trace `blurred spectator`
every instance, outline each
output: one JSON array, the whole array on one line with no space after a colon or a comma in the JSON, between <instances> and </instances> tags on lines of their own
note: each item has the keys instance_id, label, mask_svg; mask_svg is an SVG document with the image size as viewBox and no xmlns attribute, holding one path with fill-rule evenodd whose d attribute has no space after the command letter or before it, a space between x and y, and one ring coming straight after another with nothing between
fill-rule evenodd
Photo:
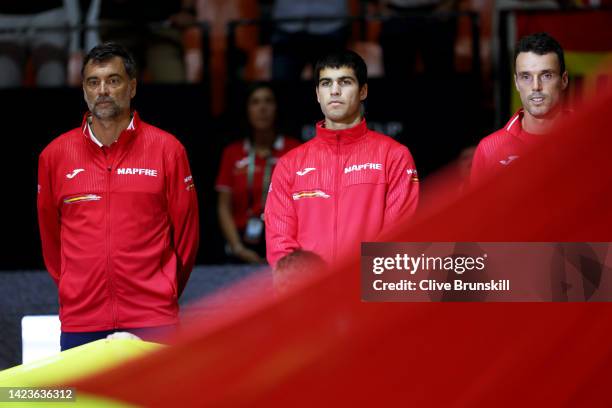
<instances>
[{"instance_id":1,"label":"blurred spectator","mask_svg":"<svg viewBox=\"0 0 612 408\"><path fill-rule=\"evenodd\" d=\"M229 41L228 23L237 20L255 20L260 18L259 3L252 0L196 0L197 16L199 21L207 23L210 29L210 51L208 65L213 79L210 84L211 105L214 116L221 115L225 111L226 85L228 79L233 79L237 73L236 65L230 59L237 55L236 48L248 52L258 47L259 41L259 29L255 26L243 26L234 31L234 40L230 47Z\"/></svg>"},{"instance_id":2,"label":"blurred spectator","mask_svg":"<svg viewBox=\"0 0 612 408\"><path fill-rule=\"evenodd\" d=\"M228 252L241 261L252 263L264 263L265 255L264 225L262 216L273 168L278 158L299 144L297 140L278 135L275 127L277 108L277 102L272 88L268 84L258 83L249 90L247 98L247 109L248 125L250 134L245 138L231 144L225 148L216 184L218 195L218 212L220 225L228 246Z\"/></svg>"},{"instance_id":3,"label":"blurred spectator","mask_svg":"<svg viewBox=\"0 0 612 408\"><path fill-rule=\"evenodd\" d=\"M145 3L135 0L92 0L80 2L89 4L81 10L87 15L87 24L101 26L98 33L100 41L104 42L111 41L119 43L128 49L134 57L141 74L145 74L146 78L154 82L185 82L187 78L184 59L183 30L196 22L196 12L194 0L150 0ZM85 49L90 48L87 43Z\"/></svg>"},{"instance_id":4,"label":"blurred spectator","mask_svg":"<svg viewBox=\"0 0 612 408\"><path fill-rule=\"evenodd\" d=\"M301 18L306 20L302 22L287 22L278 24L273 32L271 41L273 49L272 76L276 80L299 80L304 67L308 64L313 64L322 55L345 48L349 34L349 26L346 21L306 21L312 17L348 17L349 11L347 0L275 0L272 10L272 17L276 19L291 18Z\"/></svg>"},{"instance_id":5,"label":"blurred spectator","mask_svg":"<svg viewBox=\"0 0 612 408\"><path fill-rule=\"evenodd\" d=\"M454 71L454 49L457 27L457 18L447 14L457 11L458 0L370 0L376 7L376 11L380 12L383 16L392 18L383 22L380 37L380 43L383 50L383 61L386 78L405 78L414 74L416 67L416 57L419 53L426 73L449 73Z\"/></svg>"},{"instance_id":6,"label":"blurred spectator","mask_svg":"<svg viewBox=\"0 0 612 408\"><path fill-rule=\"evenodd\" d=\"M26 66L30 59L32 64L35 85L44 87L65 85L67 77L66 66L68 53L77 50L77 33L71 33L66 27L70 25L75 25L78 21L78 7L77 0L59 0L35 1L1 0L0 8L0 88L21 86L26 78Z\"/></svg>"}]
</instances>

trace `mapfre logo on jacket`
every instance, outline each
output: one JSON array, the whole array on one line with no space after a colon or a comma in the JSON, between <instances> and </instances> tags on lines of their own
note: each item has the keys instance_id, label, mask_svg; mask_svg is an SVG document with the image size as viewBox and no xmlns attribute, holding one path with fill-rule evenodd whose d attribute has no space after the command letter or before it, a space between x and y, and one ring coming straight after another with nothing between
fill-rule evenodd
<instances>
[{"instance_id":1,"label":"mapfre logo on jacket","mask_svg":"<svg viewBox=\"0 0 612 408\"><path fill-rule=\"evenodd\" d=\"M121 175L141 175L153 177L157 177L158 173L157 170L153 169L137 168L117 168L117 170L116 174Z\"/></svg>"},{"instance_id":2,"label":"mapfre logo on jacket","mask_svg":"<svg viewBox=\"0 0 612 408\"><path fill-rule=\"evenodd\" d=\"M361 164L356 164L349 166L344 169L344 174L346 174L354 171L369 170L382 170L382 166L383 167L381 163L365 163Z\"/></svg>"}]
</instances>

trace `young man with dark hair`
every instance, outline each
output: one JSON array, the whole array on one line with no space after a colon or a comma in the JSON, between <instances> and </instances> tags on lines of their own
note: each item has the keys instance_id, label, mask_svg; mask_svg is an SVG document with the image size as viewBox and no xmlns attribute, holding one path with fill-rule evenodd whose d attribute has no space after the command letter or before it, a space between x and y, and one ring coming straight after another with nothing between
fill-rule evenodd
<instances>
[{"instance_id":1,"label":"young man with dark hair","mask_svg":"<svg viewBox=\"0 0 612 408\"><path fill-rule=\"evenodd\" d=\"M368 129L362 114L362 102L366 99L368 91L366 66L362 58L352 51L345 51L325 56L315 64L316 95L325 119L317 124L315 138L289 152L279 160L273 175L265 211L267 254L268 261L274 268L280 259L297 250L312 251L328 263L338 260L345 252L358 249L360 241L375 240L383 230L387 230L415 211L418 199L418 181L414 162L407 148L389 137Z\"/></svg>"},{"instance_id":2,"label":"young man with dark hair","mask_svg":"<svg viewBox=\"0 0 612 408\"><path fill-rule=\"evenodd\" d=\"M178 299L184 288L194 263L199 234L197 199L185 150L175 137L140 120L138 114L129 108L136 91L136 69L132 57L116 43L105 43L92 49L85 59L83 67L83 92L89 109L80 127L63 134L50 143L40 155L38 174L38 215L44 260L48 271L58 286L60 309L62 351L104 337L116 331L130 331L145 339L172 328L178 323Z\"/></svg>"},{"instance_id":3,"label":"young man with dark hair","mask_svg":"<svg viewBox=\"0 0 612 408\"><path fill-rule=\"evenodd\" d=\"M479 143L474 156L470 180L472 184L478 183L496 172L510 165L524 153L529 147L542 138L567 112L563 110L563 96L568 84L568 74L566 70L563 51L559 43L547 33L537 33L521 38L515 50L515 85L521 99L522 107L503 128L486 137Z\"/></svg>"},{"instance_id":4,"label":"young man with dark hair","mask_svg":"<svg viewBox=\"0 0 612 408\"><path fill-rule=\"evenodd\" d=\"M343 53L331 53L320 59L316 63L314 70L314 81L317 87L321 78L321 71L327 68L340 68L342 67L352 69L355 77L360 88L365 87L367 93L367 67L364 60L356 53L351 51L347 51Z\"/></svg>"}]
</instances>

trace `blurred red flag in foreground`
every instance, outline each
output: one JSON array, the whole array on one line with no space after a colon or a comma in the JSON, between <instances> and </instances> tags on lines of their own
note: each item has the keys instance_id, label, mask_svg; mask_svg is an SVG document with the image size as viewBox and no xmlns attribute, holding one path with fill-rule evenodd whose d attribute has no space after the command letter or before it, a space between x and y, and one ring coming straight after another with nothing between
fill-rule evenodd
<instances>
[{"instance_id":1,"label":"blurred red flag in foreground","mask_svg":"<svg viewBox=\"0 0 612 408\"><path fill-rule=\"evenodd\" d=\"M211 405L300 406L327 405L498 406L600 406L609 404L609 379L612 375L612 304L602 303L487 304L483 303L361 303L357 255L343 267L286 298L253 300L253 307L211 327L211 323L192 320L174 346L76 384L78 389L145 406L206 406ZM576 113L542 144L504 173L460 197L446 196L444 191L430 191L420 217L388 240L403 241L612 241L612 93L607 93Z\"/></svg>"}]
</instances>

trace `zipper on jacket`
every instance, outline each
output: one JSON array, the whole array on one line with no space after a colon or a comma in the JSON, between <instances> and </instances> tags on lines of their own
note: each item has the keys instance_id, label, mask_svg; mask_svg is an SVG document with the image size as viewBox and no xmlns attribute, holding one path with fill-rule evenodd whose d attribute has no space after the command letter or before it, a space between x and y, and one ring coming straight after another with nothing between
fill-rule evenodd
<instances>
[{"instance_id":1,"label":"zipper on jacket","mask_svg":"<svg viewBox=\"0 0 612 408\"><path fill-rule=\"evenodd\" d=\"M343 173L340 171L335 171L335 180L334 193L335 199L333 200L334 204L334 220L333 241L332 258L333 262L336 262L337 252L337 240L338 234L337 230L338 226L338 211L340 196L339 183L340 175ZM336 168L341 170L340 143L340 135L336 133Z\"/></svg>"},{"instance_id":2,"label":"zipper on jacket","mask_svg":"<svg viewBox=\"0 0 612 408\"><path fill-rule=\"evenodd\" d=\"M111 264L111 248L110 241L111 243L110 200L111 181L112 169L112 165L107 164L107 177L106 200L106 229L107 235L106 242L107 264L107 280L108 278L112 307L112 312L113 328L115 329L119 328L117 320L117 304Z\"/></svg>"}]
</instances>

